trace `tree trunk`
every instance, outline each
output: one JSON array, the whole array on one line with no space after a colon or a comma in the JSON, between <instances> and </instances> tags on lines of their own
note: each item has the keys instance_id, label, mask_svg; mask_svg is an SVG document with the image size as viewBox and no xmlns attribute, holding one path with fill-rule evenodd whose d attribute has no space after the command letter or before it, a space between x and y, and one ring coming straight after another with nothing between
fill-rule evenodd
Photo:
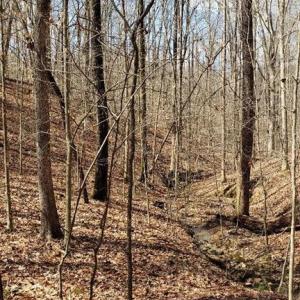
<instances>
[{"instance_id":1,"label":"tree trunk","mask_svg":"<svg viewBox=\"0 0 300 300\"><path fill-rule=\"evenodd\" d=\"M295 249L295 232L296 220L297 198L296 175L297 153L297 135L298 103L298 97L300 62L300 34L299 27L298 32L298 50L297 65L295 73L295 83L293 99L293 107L292 114L293 112L292 123L292 142L291 165L291 188L292 196L291 203L292 207L291 218L290 248L289 276L288 293L288 299L293 300L293 291L294 271ZM298 16L298 22L300 21Z\"/></svg>"},{"instance_id":2,"label":"tree trunk","mask_svg":"<svg viewBox=\"0 0 300 300\"><path fill-rule=\"evenodd\" d=\"M279 53L280 75L280 88L281 110L281 126L282 160L282 170L288 170L288 145L287 122L287 118L286 95L286 86L285 63L285 39L286 41L285 34L285 22L286 0L279 0L279 23L280 21L279 28Z\"/></svg>"},{"instance_id":3,"label":"tree trunk","mask_svg":"<svg viewBox=\"0 0 300 300\"><path fill-rule=\"evenodd\" d=\"M124 53L124 68L125 74L128 74L130 70L130 65L128 53L128 45L127 47L128 39L128 25L124 19L123 25L124 35L123 49ZM128 181L128 152L129 147L128 138L126 138L124 144L124 169L123 178L125 183L129 182ZM128 116L129 112L129 109L127 109L128 113L126 113L125 122L125 136L128 137L129 135L129 120ZM126 17L125 0L122 0L122 13L124 17L125 19ZM125 88L124 94L125 92L125 98L128 99L129 93L129 88L127 84L127 82Z\"/></svg>"},{"instance_id":4,"label":"tree trunk","mask_svg":"<svg viewBox=\"0 0 300 300\"><path fill-rule=\"evenodd\" d=\"M44 68L45 76L50 85L51 89L54 93L58 99L59 101L61 116L62 123L65 130L65 108L63 95L50 69L48 68L49 69ZM32 41L29 37L29 40L27 40L27 46L30 50L34 50L36 53L36 60L40 60L39 64L42 64L40 56L40 53L36 52L36 47L34 48L33 44L34 46L33 39ZM22 19L21 18L21 23L28 37L32 36L29 30L26 22ZM74 159L78 161L78 156L76 144L73 141L72 146L72 154L74 155ZM86 189L86 184L84 184L83 195L85 203L89 203L87 188ZM79 168L80 178L81 182L83 182L85 176L84 173L82 166L80 164ZM13 3L16 5L16 9L18 13L22 14L22 12L18 2L16 1ZM33 65L38 63L33 63L33 54L31 53L29 54L30 64Z\"/></svg>"},{"instance_id":5,"label":"tree trunk","mask_svg":"<svg viewBox=\"0 0 300 300\"><path fill-rule=\"evenodd\" d=\"M46 74L48 82L49 82L52 89L57 97L58 97L60 106L62 123L63 123L64 129L66 128L65 119L65 108L64 97L51 71L50 70L46 70ZM78 162L78 152L76 144L75 144L73 140L71 147L75 162L77 160ZM84 183L83 196L85 203L89 202L88 194L86 186ZM79 170L80 181L83 182L85 175L81 164L79 164Z\"/></svg>"},{"instance_id":6,"label":"tree trunk","mask_svg":"<svg viewBox=\"0 0 300 300\"><path fill-rule=\"evenodd\" d=\"M48 51L49 47L48 43L50 31L49 26L50 11L51 3L47 0L38 0L36 9L35 48L38 57L35 60L35 82L36 114L37 146L38 176L39 195L41 206L41 236L43 237L62 238L63 235L60 226L54 195L52 176L51 163L50 138L50 115L49 92L48 80L46 71L49 67Z\"/></svg>"},{"instance_id":7,"label":"tree trunk","mask_svg":"<svg viewBox=\"0 0 300 300\"><path fill-rule=\"evenodd\" d=\"M226 165L226 83L227 77L226 79L227 74L226 70L227 66L226 67L227 61L227 49L226 45L227 41L227 0L224 0L224 26L223 41L224 45L223 56L223 91L222 98L223 102L222 109L223 107L222 122L222 151L221 172L221 181L224 182L226 181L226 169L225 171Z\"/></svg>"},{"instance_id":8,"label":"tree trunk","mask_svg":"<svg viewBox=\"0 0 300 300\"><path fill-rule=\"evenodd\" d=\"M138 69L139 63L138 56L138 52L139 51L135 50L134 67L134 75L131 94L130 109L129 129L129 133L128 140L129 138L128 159L128 165L127 169L128 173L128 192L127 196L128 200L127 209L127 252L128 274L127 286L128 288L128 300L134 299L132 295L133 289L133 273L132 250L132 205L133 195L134 175L133 177L134 170L133 170L135 151L135 101L134 96L136 88L137 76Z\"/></svg>"},{"instance_id":9,"label":"tree trunk","mask_svg":"<svg viewBox=\"0 0 300 300\"><path fill-rule=\"evenodd\" d=\"M132 244L132 205L133 199L134 177L134 168L135 146L135 140L136 142L135 133L135 96L137 88L137 83L139 68L139 50L136 39L137 37L137 30L140 24L149 12L155 0L151 0L141 15L139 15L138 19L135 23L135 27L133 29L130 37L133 48L133 75L130 94L129 113L129 132L128 141L129 139L128 148L128 164L127 168L128 172L127 207L127 264L127 300L133 300L133 267ZM122 15L120 11L117 12ZM128 25L127 21L124 22ZM117 9L115 5L115 9Z\"/></svg>"},{"instance_id":10,"label":"tree trunk","mask_svg":"<svg viewBox=\"0 0 300 300\"><path fill-rule=\"evenodd\" d=\"M173 118L172 141L171 157L170 166L170 173L174 174L176 179L176 174L175 174L177 162L176 161L177 154L178 134L178 99L177 90L178 78L177 74L178 64L177 60L178 58L178 34L179 4L179 0L174 0L173 34L173 55L172 59L173 67L173 101L172 108Z\"/></svg>"},{"instance_id":11,"label":"tree trunk","mask_svg":"<svg viewBox=\"0 0 300 300\"><path fill-rule=\"evenodd\" d=\"M105 138L108 132L109 126L108 115L107 100L105 88L104 71L104 58L102 45L103 41L102 23L101 16L101 0L92 0L92 28L94 33L92 36L91 44L92 50L94 74L94 78L96 85L98 101L97 102L97 111L98 133L98 142L99 148L104 141L104 145L103 148L96 162L96 167L94 188L93 197L96 200L105 201L107 196L108 159L108 140Z\"/></svg>"},{"instance_id":12,"label":"tree trunk","mask_svg":"<svg viewBox=\"0 0 300 300\"><path fill-rule=\"evenodd\" d=\"M234 89L233 118L233 125L234 147L234 156L233 161L234 169L237 170L239 151L239 138L240 134L238 128L239 120L240 118L238 106L239 86L239 81L238 83L239 76L238 59L239 61L238 48L238 24L239 16L238 18L239 12L239 3L240 2L236 1L235 6L235 10L234 33L234 37L233 56L234 54L232 66L233 72Z\"/></svg>"},{"instance_id":13,"label":"tree trunk","mask_svg":"<svg viewBox=\"0 0 300 300\"><path fill-rule=\"evenodd\" d=\"M270 100L269 105L268 136L268 147L267 145L268 154L272 155L275 149L275 122L276 118L275 109L276 89L275 80L275 54L272 53L270 58L269 77L269 90Z\"/></svg>"},{"instance_id":14,"label":"tree trunk","mask_svg":"<svg viewBox=\"0 0 300 300\"><path fill-rule=\"evenodd\" d=\"M64 47L63 51L64 73L64 93L65 115L65 124L66 146L66 188L65 203L66 207L65 218L65 245L68 239L71 229L71 209L72 187L72 138L71 134L69 109L70 103L70 88L69 61L68 57L69 45L68 19L68 12L69 2L68 0L64 0L64 8L63 35Z\"/></svg>"},{"instance_id":15,"label":"tree trunk","mask_svg":"<svg viewBox=\"0 0 300 300\"><path fill-rule=\"evenodd\" d=\"M1 51L3 53L1 61L1 75L2 97L2 115L3 137L3 141L4 173L5 195L6 202L7 220L7 224L6 226L9 231L13 231L13 222L11 208L11 196L10 183L9 160L9 144L8 137L7 120L6 97L6 87L5 80L7 57L7 52L5 46L4 30L3 7L3 0L0 1L1 10Z\"/></svg>"},{"instance_id":16,"label":"tree trunk","mask_svg":"<svg viewBox=\"0 0 300 300\"><path fill-rule=\"evenodd\" d=\"M139 44L140 66L141 98L141 148L142 152L141 159L141 172L140 179L142 182L146 182L148 175L148 165L147 144L147 122L146 118L147 114L147 101L146 88L146 84L145 80L146 76L145 70L146 66L146 58L145 35L145 30L144 21L140 21ZM144 0L139 0L139 15L142 15L144 8Z\"/></svg>"},{"instance_id":17,"label":"tree trunk","mask_svg":"<svg viewBox=\"0 0 300 300\"><path fill-rule=\"evenodd\" d=\"M240 32L242 44L242 57L243 61L242 68L243 79L242 86L242 117L241 140L241 145L240 162L237 187L238 185L237 200L237 208L236 206L237 215L249 215L250 185L251 162L253 146L253 135L255 120L254 82L254 78L253 57L254 53L253 48L253 31L252 8L252 0L243 0L241 4L241 28Z\"/></svg>"}]
</instances>

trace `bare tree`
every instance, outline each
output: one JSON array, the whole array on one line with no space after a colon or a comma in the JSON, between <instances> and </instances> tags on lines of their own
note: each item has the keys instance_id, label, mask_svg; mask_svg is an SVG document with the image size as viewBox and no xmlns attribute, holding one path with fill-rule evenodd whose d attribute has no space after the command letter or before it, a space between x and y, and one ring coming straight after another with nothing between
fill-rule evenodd
<instances>
[{"instance_id":1,"label":"bare tree","mask_svg":"<svg viewBox=\"0 0 300 300\"><path fill-rule=\"evenodd\" d=\"M227 74L226 70L227 66L227 49L226 45L227 41L227 0L224 0L224 24L223 41L224 45L223 56L223 90L222 99L223 101L222 106L223 110L222 119L222 153L221 172L221 181L224 182L226 181L226 95L226 86Z\"/></svg>"},{"instance_id":2,"label":"bare tree","mask_svg":"<svg viewBox=\"0 0 300 300\"><path fill-rule=\"evenodd\" d=\"M294 80L295 81L294 86L293 104L292 113L293 114L292 121L292 140L291 163L291 185L292 197L291 201L292 211L291 225L290 240L290 252L289 273L288 296L288 300L293 300L293 290L294 272L295 250L295 228L296 224L297 204L297 190L296 177L297 155L297 132L298 110L298 95L299 85L300 63L300 26L298 26L298 46L297 63ZM298 16L297 20L299 23L300 19Z\"/></svg>"},{"instance_id":3,"label":"bare tree","mask_svg":"<svg viewBox=\"0 0 300 300\"><path fill-rule=\"evenodd\" d=\"M146 121L147 113L147 107L146 80L146 57L145 34L146 28L145 30L144 20L140 21L139 34L139 44L140 66L140 74L141 88L140 92L141 96L141 148L142 152L141 159L141 172L140 179L142 182L146 182L148 175L148 166L147 143L147 119ZM142 15L144 10L144 0L139 0L138 7L139 11L139 15Z\"/></svg>"},{"instance_id":4,"label":"bare tree","mask_svg":"<svg viewBox=\"0 0 300 300\"><path fill-rule=\"evenodd\" d=\"M127 300L133 300L133 267L132 244L132 206L133 198L134 176L134 169L135 147L136 138L135 133L136 128L135 111L135 95L137 91L137 84L139 68L139 48L137 42L137 31L141 23L149 12L154 3L154 0L151 0L148 4L145 9L138 17L133 24L133 28L131 28L130 40L133 48L133 74L130 93L129 114L129 125L128 148L127 173L128 177L127 202L127 263L128 267L127 282ZM123 14L119 10L114 2L112 2L115 9L122 18L126 25L129 30L130 27L128 22Z\"/></svg>"},{"instance_id":5,"label":"bare tree","mask_svg":"<svg viewBox=\"0 0 300 300\"><path fill-rule=\"evenodd\" d=\"M105 139L109 129L108 111L107 104L107 99L105 89L104 67L103 40L101 8L101 0L92 0L92 30L93 32L91 42L94 73L94 78L96 85L98 101L97 102L97 111L98 133L98 140L99 148L105 140L103 148L96 162L96 168L94 188L93 198L96 200L105 201L107 194L108 161L108 140Z\"/></svg>"},{"instance_id":6,"label":"bare tree","mask_svg":"<svg viewBox=\"0 0 300 300\"><path fill-rule=\"evenodd\" d=\"M249 215L250 185L250 180L251 164L253 145L253 135L255 120L255 107L254 86L253 47L253 31L252 8L252 0L243 0L241 4L241 16L240 33L242 45L242 61L243 59L242 72L243 79L242 86L242 111L241 146L240 161L238 179L237 208L236 206L237 215Z\"/></svg>"},{"instance_id":7,"label":"bare tree","mask_svg":"<svg viewBox=\"0 0 300 300\"><path fill-rule=\"evenodd\" d=\"M286 13L287 5L285 0L278 1L279 17L279 53L280 75L280 88L281 110L281 129L282 151L282 170L288 169L288 143L287 124L286 89L286 78L285 45L286 38L285 31L285 17Z\"/></svg>"},{"instance_id":8,"label":"bare tree","mask_svg":"<svg viewBox=\"0 0 300 300\"><path fill-rule=\"evenodd\" d=\"M49 90L47 70L50 66L48 55L49 43L49 37L50 31L49 27L51 2L48 0L38 0L36 4L35 38L35 47L36 57L34 65L34 85L36 105L36 120L37 142L38 181L39 191L39 195L41 206L41 236L43 237L62 238L63 235L61 229L55 201L52 178L50 140L50 117L49 113L50 109L49 104Z\"/></svg>"},{"instance_id":9,"label":"bare tree","mask_svg":"<svg viewBox=\"0 0 300 300\"><path fill-rule=\"evenodd\" d=\"M63 50L64 72L64 93L65 115L65 123L66 145L66 197L66 202L65 225L65 244L67 240L70 233L71 225L71 209L72 187L72 140L70 124L70 87L69 60L68 56L69 46L69 32L68 27L69 5L69 0L64 0L64 9L63 17L64 15L63 26Z\"/></svg>"},{"instance_id":10,"label":"bare tree","mask_svg":"<svg viewBox=\"0 0 300 300\"><path fill-rule=\"evenodd\" d=\"M123 40L124 61L124 70L126 75L129 71L130 67L128 51L128 33L129 27L128 29L128 24L126 21L126 13L125 0L122 0L122 14L124 18L123 21L124 41ZM124 171L123 176L124 182L128 182L128 156L129 146L128 139L126 139L124 143ZM128 117L126 117L125 124L125 133L126 137L129 136L129 121ZM128 97L129 93L129 89L126 85L125 88L125 94L126 98Z\"/></svg>"},{"instance_id":11,"label":"bare tree","mask_svg":"<svg viewBox=\"0 0 300 300\"><path fill-rule=\"evenodd\" d=\"M178 124L178 85L177 87L178 81L178 37L179 15L179 0L174 0L174 4L173 27L173 55L172 59L173 75L173 95L172 112L173 116L172 139L172 144L170 166L170 173L174 173L176 183L176 178L177 177L176 170L177 163L176 158L177 158L178 142L178 129L179 131Z\"/></svg>"},{"instance_id":12,"label":"bare tree","mask_svg":"<svg viewBox=\"0 0 300 300\"><path fill-rule=\"evenodd\" d=\"M5 194L6 201L7 221L7 229L12 232L13 228L13 223L11 207L11 198L10 183L9 160L9 145L7 124L7 120L6 97L6 86L5 79L6 71L7 57L8 41L5 45L4 26L4 18L3 13L4 11L3 0L1 0L0 4L1 22L1 49L2 53L1 62L1 82L2 90L1 88L2 96L2 115L3 137L4 163L4 172ZM11 33L6 33L9 34ZM6 48L7 45L7 50Z\"/></svg>"}]
</instances>

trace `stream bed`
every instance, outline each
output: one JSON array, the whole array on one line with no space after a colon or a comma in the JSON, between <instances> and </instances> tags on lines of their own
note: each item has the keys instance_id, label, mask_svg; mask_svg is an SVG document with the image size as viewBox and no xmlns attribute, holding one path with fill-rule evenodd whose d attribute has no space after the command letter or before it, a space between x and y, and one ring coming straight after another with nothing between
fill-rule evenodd
<instances>
[{"instance_id":1,"label":"stream bed","mask_svg":"<svg viewBox=\"0 0 300 300\"><path fill-rule=\"evenodd\" d=\"M205 256L209 261L224 271L228 279L241 283L246 287L255 289L261 291L265 290L272 291L278 291L282 275L282 267L286 258L277 253L273 254L269 247L259 247L261 251L259 252L255 249L261 241L256 237L242 229L237 228L228 224L223 224L223 228L215 228L212 230L204 229L202 225L191 226L184 224L186 230L192 237L195 244L198 248L201 254ZM295 296L299 296L300 287L299 264L296 268L295 289ZM284 280L280 289L280 293L287 294L287 284L288 270L285 270ZM256 241L257 244L252 247L251 244ZM253 255L248 255L252 248Z\"/></svg>"}]
</instances>

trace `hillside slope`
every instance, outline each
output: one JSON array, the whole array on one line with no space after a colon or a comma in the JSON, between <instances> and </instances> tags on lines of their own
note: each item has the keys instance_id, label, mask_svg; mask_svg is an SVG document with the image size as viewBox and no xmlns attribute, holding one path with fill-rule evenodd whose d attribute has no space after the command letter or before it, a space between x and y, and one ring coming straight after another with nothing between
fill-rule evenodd
<instances>
[{"instance_id":1,"label":"hillside slope","mask_svg":"<svg viewBox=\"0 0 300 300\"><path fill-rule=\"evenodd\" d=\"M134 299L282 299L272 292L261 292L248 289L241 284L228 279L225 271L217 267L201 252L176 218L170 218L168 211L157 208L153 205L156 200L166 199L169 192L162 186L156 186L151 190L147 188L147 196L143 185L137 184L134 199L133 235L134 275ZM34 105L31 95L25 95L23 114L24 129L23 158L23 174L19 174L18 154L19 145L18 140L19 116L20 108L18 104L19 95L12 83L9 88L8 122L10 146L10 163L13 209L13 216L16 230L12 233L5 232L5 219L4 188L2 182L0 192L0 269L2 276L6 299L58 299L58 282L57 269L62 253L62 241L44 241L39 238L39 205L36 172L34 121ZM122 190L126 191L121 174L121 168L116 168L113 178L111 200L103 245L100 250L95 285L95 299L126 299L126 199ZM80 203L71 245L71 254L67 259L63 269L64 292L67 299L88 299L90 278L94 262L93 251L101 230L99 224L106 204L92 201L88 204ZM53 172L56 198L62 225L64 210L64 186L65 178L64 163L65 159L64 142L64 135L59 118L59 111L56 99L52 99L52 144ZM209 187L212 178L191 186L190 206L185 206L187 215L189 210L195 209L196 223L209 213L206 208L216 212L214 204L204 194L204 187ZM92 129L85 137L85 168L91 161L95 150L96 140ZM0 175L3 179L3 149L0 147ZM147 218L147 197L150 202L150 225ZM93 184L91 175L89 182L89 192ZM78 179L74 170L74 182ZM74 195L76 195L76 184L74 184Z\"/></svg>"},{"instance_id":2,"label":"hillside slope","mask_svg":"<svg viewBox=\"0 0 300 300\"><path fill-rule=\"evenodd\" d=\"M283 268L286 262L289 243L289 226L281 226L273 233L271 227L275 222L287 218L289 223L290 199L290 173L281 171L281 160L274 158L268 160L258 161L254 166L252 176L253 182L252 195L250 209L251 220L260 222L261 227L256 227L254 222L245 227L227 216L234 216L235 184L234 175L229 175L226 183L221 183L218 177L213 176L200 182L193 183L185 192L190 196L188 201L182 197L180 209L182 221L187 224L200 250L207 258L227 272L227 277L239 282L243 282L245 286L253 287L259 290L277 290L282 279L281 292L286 295L288 267L285 268L284 278L282 275ZM295 283L296 295L300 285L300 267L299 244L300 232L296 231ZM268 234L264 235L264 217L266 217ZM299 187L300 181L298 177L297 182Z\"/></svg>"}]
</instances>

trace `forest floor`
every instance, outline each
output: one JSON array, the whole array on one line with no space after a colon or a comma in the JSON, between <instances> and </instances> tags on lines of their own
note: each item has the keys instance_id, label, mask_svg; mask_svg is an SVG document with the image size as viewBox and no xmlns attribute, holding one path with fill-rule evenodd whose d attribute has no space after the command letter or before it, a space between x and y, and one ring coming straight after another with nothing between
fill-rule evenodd
<instances>
[{"instance_id":1,"label":"forest floor","mask_svg":"<svg viewBox=\"0 0 300 300\"><path fill-rule=\"evenodd\" d=\"M269 246L265 247L265 238L226 223L207 231L200 230L192 237L186 229L192 227L194 231L216 213L233 211L233 199L222 194L222 186L214 176L210 176L190 184L181 190L175 203L173 192L164 187L157 177L153 189L146 188L141 184L136 185L134 194L133 225L134 289L134 299L286 299L271 291L276 283L266 272L272 273L278 280L287 248L288 232L269 236ZM23 122L24 126L23 159L23 173L19 169L19 143L18 139L20 103L17 102L16 89L12 86L9 95L8 116L9 140L11 146L10 157L11 182L14 224L14 233L5 232L5 220L4 187L2 182L0 188L0 266L6 299L58 299L58 267L63 251L62 241L42 241L39 236L39 204L36 167L33 101L27 95L24 104ZM127 270L126 252L126 189L121 174L122 161L118 160L114 171L110 204L105 232L104 242L99 252L94 294L94 299L126 299ZM63 268L63 285L65 299L88 299L91 275L94 263L93 252L101 231L100 222L106 204L91 200L89 204L80 203L73 233L70 254L67 258ZM59 119L59 110L53 99L52 127L53 178L58 209L63 225L64 205L65 164L64 136ZM264 164L264 173L269 166L270 174L265 173L268 192L268 217L274 216L288 205L289 194L288 185L288 175L276 171L279 165L278 160ZM93 130L84 136L85 152L85 168L91 162L95 149L96 139ZM262 216L264 210L260 187L256 186L251 207L251 213ZM0 175L3 179L3 149L0 147ZM168 209L161 209L154 206L156 201L164 202ZM166 159L163 152L158 168L163 168ZM241 274L252 268L256 270L250 277ZM88 187L90 192L93 186L92 175ZM150 216L148 221L147 206L149 200ZM74 200L77 192L74 184ZM232 273L237 273L240 278L236 278ZM283 189L278 185L287 184ZM207 175L212 171L207 167ZM218 266L218 261L226 262Z\"/></svg>"},{"instance_id":2,"label":"forest floor","mask_svg":"<svg viewBox=\"0 0 300 300\"><path fill-rule=\"evenodd\" d=\"M218 177L214 176L199 182L192 183L183 194L180 207L181 217L184 223L188 225L188 229L201 252L213 263L226 271L226 277L257 290L270 290L277 291L282 278L280 290L281 294L287 294L288 266L289 228L283 226L279 232L265 235L263 230L256 232L243 228L236 222L220 217L216 219L216 215L223 216L233 216L235 207L235 176L229 175L225 184L221 183ZM279 159L274 158L264 162L257 162L254 166L252 176L254 183L252 189L252 194L249 214L262 222L265 216L268 225L274 220L281 218L290 209L290 193L289 172L281 171L281 163ZM299 243L300 233L296 231L295 286L295 295L299 294L300 284L300 247ZM287 266L283 275L283 266L287 261ZM297 183L299 187L299 178Z\"/></svg>"}]
</instances>

